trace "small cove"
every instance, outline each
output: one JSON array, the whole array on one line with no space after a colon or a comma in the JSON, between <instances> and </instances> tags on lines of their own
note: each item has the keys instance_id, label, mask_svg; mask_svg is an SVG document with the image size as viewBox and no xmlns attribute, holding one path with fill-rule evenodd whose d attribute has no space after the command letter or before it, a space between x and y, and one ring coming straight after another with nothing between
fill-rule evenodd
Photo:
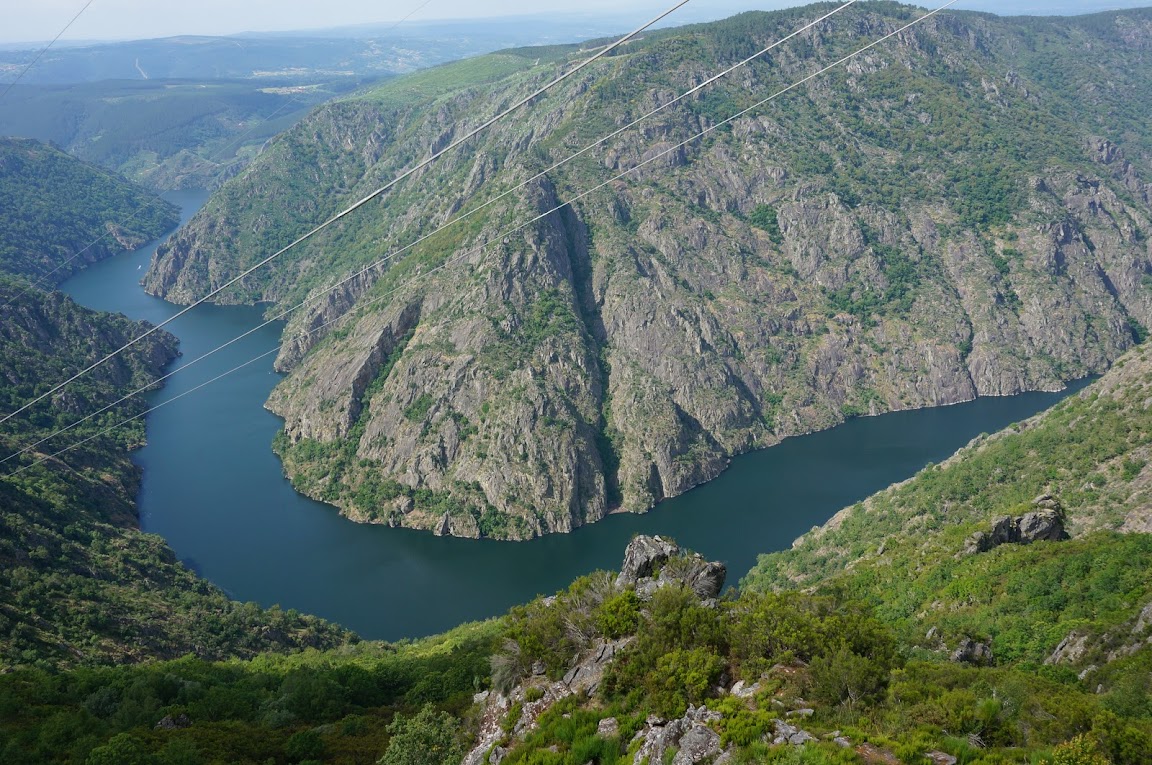
<instances>
[{"instance_id":1,"label":"small cove","mask_svg":"<svg viewBox=\"0 0 1152 765\"><path fill-rule=\"evenodd\" d=\"M465 621L493 616L540 593L551 593L590 570L617 567L628 539L635 533L664 534L729 566L729 584L735 584L761 553L787 548L797 536L829 519L838 510L943 459L981 433L995 431L1053 405L1069 392L1030 394L854 420L832 430L788 440L774 448L738 457L721 477L641 516L615 515L575 533L520 543L463 540L351 523L332 508L296 494L269 447L281 423L262 406L279 378L269 357L148 416L148 445L133 456L145 471L139 502L143 529L165 537L181 558L237 599L299 610L338 621L368 638L392 640L435 633ZM90 266L60 287L83 305L160 323L181 309L145 294L138 283L157 244ZM182 364L262 323L261 308L201 306L168 327L181 340ZM275 347L280 329L273 324L174 378L150 399L155 406ZM183 207L185 221L207 200L205 192L173 192L166 197Z\"/></svg>"}]
</instances>

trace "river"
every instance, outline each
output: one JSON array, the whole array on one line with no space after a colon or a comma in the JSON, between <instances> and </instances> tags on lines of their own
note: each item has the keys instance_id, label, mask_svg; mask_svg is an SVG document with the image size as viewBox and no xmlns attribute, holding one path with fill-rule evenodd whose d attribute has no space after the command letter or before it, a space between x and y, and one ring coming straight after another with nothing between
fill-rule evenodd
<instances>
[{"instance_id":1,"label":"river","mask_svg":"<svg viewBox=\"0 0 1152 765\"><path fill-rule=\"evenodd\" d=\"M663 534L729 566L729 583L736 584L761 553L787 548L795 538L842 508L947 457L981 432L993 432L1051 406L1065 394L1032 393L1009 398L989 398L956 406L856 419L830 431L787 440L777 447L738 457L721 477L641 516L616 515L569 535L555 535L521 544L441 538L425 533L353 524L326 505L296 494L269 447L281 423L262 406L278 380L270 357L149 415L147 445L133 456L145 473L139 501L143 529L164 536L183 560L236 599L290 608L335 620L367 638L392 640L436 633L465 621L491 617L540 593L552 593L580 575L599 568L615 569L633 533ZM90 266L60 287L82 305L160 323L180 309L144 293L138 283L157 245L152 245ZM177 367L262 322L260 308L204 306L169 325L184 354ZM158 405L275 346L280 329L272 325L173 379L150 399ZM182 207L185 221L207 200L204 192L173 192L166 197Z\"/></svg>"}]
</instances>

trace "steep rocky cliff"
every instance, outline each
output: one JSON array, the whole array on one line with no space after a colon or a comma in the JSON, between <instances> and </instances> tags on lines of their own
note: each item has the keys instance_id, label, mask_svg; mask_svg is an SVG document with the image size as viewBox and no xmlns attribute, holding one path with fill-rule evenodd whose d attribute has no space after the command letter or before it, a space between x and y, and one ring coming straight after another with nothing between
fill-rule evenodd
<instances>
[{"instance_id":1,"label":"steep rocky cliff","mask_svg":"<svg viewBox=\"0 0 1152 765\"><path fill-rule=\"evenodd\" d=\"M803 88L682 147L682 141L907 21L917 10L872 2L844 14L731 78L502 199L497 196L824 11L816 6L654 34L607 60L220 297L225 302L268 300L284 308L309 299L286 330L280 367L291 374L268 403L286 422L277 448L299 490L337 504L352 518L459 535L513 538L570 530L617 508L638 512L718 475L730 456L859 415L1058 387L1063 381L1104 370L1152 326L1152 148L1147 96L1152 90L1152 13L1135 11L1068 19L1004 19L960 12L941 15ZM199 297L550 78L584 52L557 48L512 52L423 73L317 110L224 188L183 232L159 252L145 282L151 292L182 302ZM491 201L466 221L401 251L451 216ZM328 295L322 290L385 256L389 260Z\"/></svg>"}]
</instances>

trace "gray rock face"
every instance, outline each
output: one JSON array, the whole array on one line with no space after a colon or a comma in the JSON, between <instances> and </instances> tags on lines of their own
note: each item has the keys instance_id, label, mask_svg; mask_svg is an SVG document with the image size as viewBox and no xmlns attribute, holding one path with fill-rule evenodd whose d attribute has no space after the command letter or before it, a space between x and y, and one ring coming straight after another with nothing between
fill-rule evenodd
<instances>
[{"instance_id":1,"label":"gray rock face","mask_svg":"<svg viewBox=\"0 0 1152 765\"><path fill-rule=\"evenodd\" d=\"M613 717L602 719L598 724L597 729L597 734L602 737L608 738L619 735L620 730L619 721Z\"/></svg>"},{"instance_id":2,"label":"gray rock face","mask_svg":"<svg viewBox=\"0 0 1152 765\"><path fill-rule=\"evenodd\" d=\"M641 102L618 102L582 80L562 86L546 108L495 126L468 151L454 152L395 190L406 204L383 204L342 223L338 240L321 235L219 297L220 301L298 303L312 287L313 304L292 317L279 366L290 373L268 404L284 418L288 441L348 447L357 456L341 481L318 478L316 449L284 462L301 492L330 499L354 520L470 535L471 523L444 524L439 502L395 505L354 489L370 480L451 495L461 507L495 510L485 533L520 539L597 522L614 507L639 512L719 475L733 455L836 424L852 413L874 413L1059 387L1061 380L1103 370L1133 344L1132 320L1152 327L1152 294L1141 282L1152 266L1147 161L1124 159L1125 146L1094 140L1091 154L1066 171L1031 162L1020 181L1024 214L994 233L967 224L943 236L960 211L951 185L903 179L907 191L870 200L847 200L835 178L780 153L777 137L790 129L787 117L766 114L737 119L727 135L681 152L589 199L563 206L569 195L692 133L694 125L673 117L612 143L598 168L562 169L449 234L434 255L419 249L326 297L322 290L476 204L481 181L509 188L535 165L537 148L568 156L569 126L593 111L612 121L626 119L672 81L696 82L695 60L668 55L655 83L643 56L625 58L606 78L644 95ZM393 177L474 114L476 103L511 100L526 86L517 78L439 94L407 112L399 131L394 111L371 98L323 106L277 141L159 252L147 276L148 291L181 302L200 298L291 238L282 221L287 204L298 227L317 224L363 193L366 180ZM1000 73L1019 45L1011 21L955 20L956 30L924 25L945 64ZM864 191L889 177L889 148L859 133L847 141L862 146ZM928 54L910 38L876 52L889 72L921 68ZM975 148L947 159L935 153L923 159L975 168L999 160ZM974 130L1012 105L968 100ZM900 302L888 299L897 262L917 275ZM956 44L983 36L1006 37L995 58ZM771 233L749 222L761 204L779 218ZM506 235L505 220L524 220L562 206L516 235ZM1096 88L1082 107L1103 114L1097 100L1133 96ZM1080 125L1063 123L1070 147L1087 139ZM950 98L968 98L945 77L932 83ZM840 107L821 99L814 118L834 118ZM894 19L876 10L869 24L889 29ZM394 360L389 340L413 335ZM420 263L429 256L446 260L433 274ZM894 110L889 128L904 124L902 109ZM599 449L610 433L614 455ZM1094 39L1091 57L1106 47Z\"/></svg>"},{"instance_id":3,"label":"gray rock face","mask_svg":"<svg viewBox=\"0 0 1152 765\"><path fill-rule=\"evenodd\" d=\"M190 727L192 723L189 717L185 714L180 714L176 716L169 715L163 718L155 725L155 729L160 730L180 730Z\"/></svg>"},{"instance_id":4,"label":"gray rock face","mask_svg":"<svg viewBox=\"0 0 1152 765\"><path fill-rule=\"evenodd\" d=\"M678 546L658 536L650 537L641 535L634 538L629 544L616 583L617 587L634 587L640 600L650 600L656 591L662 587L681 584L690 588L703 601L709 601L719 597L726 579L727 569L723 563L707 561L699 554L683 555Z\"/></svg>"},{"instance_id":5,"label":"gray rock face","mask_svg":"<svg viewBox=\"0 0 1152 765\"><path fill-rule=\"evenodd\" d=\"M688 586L703 600L715 599L720 595L726 579L727 570L725 565L719 562L708 562L700 558L693 561L694 569L692 573L687 579Z\"/></svg>"},{"instance_id":6,"label":"gray rock face","mask_svg":"<svg viewBox=\"0 0 1152 765\"><path fill-rule=\"evenodd\" d=\"M990 665L993 661L993 655L991 647L984 643L974 641L967 637L962 639L957 649L952 653L950 658L954 662L965 663L977 665Z\"/></svg>"},{"instance_id":7,"label":"gray rock face","mask_svg":"<svg viewBox=\"0 0 1152 765\"><path fill-rule=\"evenodd\" d=\"M628 637L614 641L602 641L595 646L573 667L564 675L563 682L572 692L594 694L598 688L605 670L619 652L633 642L634 637Z\"/></svg>"},{"instance_id":8,"label":"gray rock face","mask_svg":"<svg viewBox=\"0 0 1152 765\"><path fill-rule=\"evenodd\" d=\"M651 577L655 571L672 557L679 554L679 547L660 538L641 535L632 539L627 548L622 566L616 582L617 587L636 586L641 579Z\"/></svg>"},{"instance_id":9,"label":"gray rock face","mask_svg":"<svg viewBox=\"0 0 1152 765\"><path fill-rule=\"evenodd\" d=\"M961 554L968 555L983 553L1005 544L1016 544L1025 545L1040 541L1063 541L1070 538L1065 528L1063 512L1057 500L1049 495L1042 495L1032 502L1036 510L1015 518L1003 516L995 520L990 531L977 532L968 539Z\"/></svg>"},{"instance_id":10,"label":"gray rock face","mask_svg":"<svg viewBox=\"0 0 1152 765\"><path fill-rule=\"evenodd\" d=\"M680 739L679 744L679 750L673 759L673 765L693 765L704 761L716 755L720 752L721 739L720 735L702 723L693 723Z\"/></svg>"},{"instance_id":11,"label":"gray rock face","mask_svg":"<svg viewBox=\"0 0 1152 765\"><path fill-rule=\"evenodd\" d=\"M708 710L706 706L696 707L690 706L683 718L671 721L650 717L644 728L637 733L633 740L641 742L634 759L635 765L645 762L654 763L664 762L665 753L674 748L678 750L672 760L673 765L695 765L720 754L720 736L707 725L721 718L721 714Z\"/></svg>"},{"instance_id":12,"label":"gray rock face","mask_svg":"<svg viewBox=\"0 0 1152 765\"><path fill-rule=\"evenodd\" d=\"M1089 636L1075 631L1064 638L1046 659L1044 663L1048 665L1065 664L1078 664L1089 648Z\"/></svg>"},{"instance_id":13,"label":"gray rock face","mask_svg":"<svg viewBox=\"0 0 1152 765\"><path fill-rule=\"evenodd\" d=\"M785 744L790 744L796 746L801 746L809 742L818 740L815 736L795 726L789 724L781 720L776 720L773 722L776 734L773 743L778 745Z\"/></svg>"}]
</instances>

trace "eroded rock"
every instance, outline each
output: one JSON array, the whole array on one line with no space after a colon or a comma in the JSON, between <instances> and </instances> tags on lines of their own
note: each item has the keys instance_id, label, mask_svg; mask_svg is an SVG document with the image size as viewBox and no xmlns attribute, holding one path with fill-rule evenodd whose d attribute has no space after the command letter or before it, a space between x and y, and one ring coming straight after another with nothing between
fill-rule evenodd
<instances>
[{"instance_id":1,"label":"eroded rock","mask_svg":"<svg viewBox=\"0 0 1152 765\"><path fill-rule=\"evenodd\" d=\"M964 637L957 648L951 655L951 661L976 665L991 665L993 660L992 646Z\"/></svg>"},{"instance_id":2,"label":"eroded rock","mask_svg":"<svg viewBox=\"0 0 1152 765\"><path fill-rule=\"evenodd\" d=\"M1065 528L1063 511L1058 501L1050 495L1042 495L1033 501L1033 505L1036 509L1019 517L1001 517L994 520L991 530L977 532L969 537L962 552L963 556L987 552L1005 544L1014 544L1025 545L1040 541L1062 541L1070 538Z\"/></svg>"},{"instance_id":3,"label":"eroded rock","mask_svg":"<svg viewBox=\"0 0 1152 765\"><path fill-rule=\"evenodd\" d=\"M678 546L657 536L653 537L640 535L633 538L627 547L620 573L616 581L617 587L636 586L642 578L649 578L666 562L673 556L678 555L680 551Z\"/></svg>"}]
</instances>

